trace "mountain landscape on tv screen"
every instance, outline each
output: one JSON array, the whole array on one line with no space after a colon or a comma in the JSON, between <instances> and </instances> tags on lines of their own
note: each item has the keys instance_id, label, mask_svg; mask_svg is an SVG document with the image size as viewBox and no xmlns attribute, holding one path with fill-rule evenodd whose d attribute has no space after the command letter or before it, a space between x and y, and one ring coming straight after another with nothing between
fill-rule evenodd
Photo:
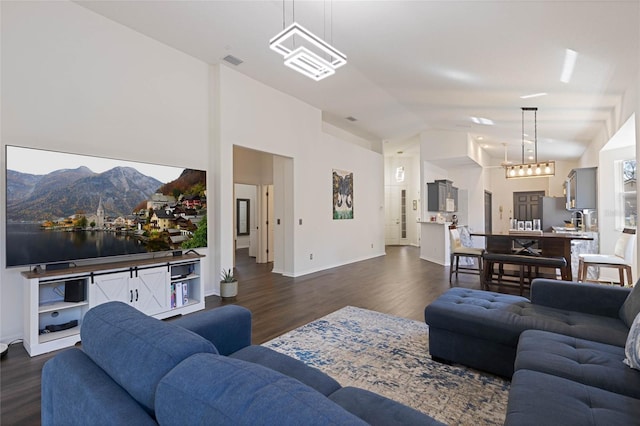
<instances>
[{"instance_id":1,"label":"mountain landscape on tv screen","mask_svg":"<svg viewBox=\"0 0 640 426\"><path fill-rule=\"evenodd\" d=\"M117 167L102 173L95 173L86 167L80 167L72 170L59 170L40 176L25 174L9 170L7 174L7 220L12 221L34 221L53 220L79 213L95 212L101 199L106 212L114 216L126 216L131 214L135 206L147 199L163 184L157 180L144 175L129 167Z\"/></svg>"},{"instance_id":2,"label":"mountain landscape on tv screen","mask_svg":"<svg viewBox=\"0 0 640 426\"><path fill-rule=\"evenodd\" d=\"M11 222L35 222L47 220L54 220L80 213L94 213L101 202L106 214L110 216L129 216L138 208L145 205L154 193L162 193L169 196L176 192L183 193L197 184L205 185L205 172L185 169L179 178L169 183L163 183L152 177L147 176L130 167L116 167L102 173L95 173L85 166L74 169L58 170L45 175L35 175L7 170L7 220Z\"/></svg>"}]
</instances>

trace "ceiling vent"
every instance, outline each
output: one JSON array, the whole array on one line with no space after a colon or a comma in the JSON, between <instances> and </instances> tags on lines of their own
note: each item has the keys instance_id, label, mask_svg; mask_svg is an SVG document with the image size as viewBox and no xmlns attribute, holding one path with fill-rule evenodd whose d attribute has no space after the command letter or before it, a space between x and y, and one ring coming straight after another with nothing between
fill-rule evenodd
<instances>
[{"instance_id":1,"label":"ceiling vent","mask_svg":"<svg viewBox=\"0 0 640 426\"><path fill-rule=\"evenodd\" d=\"M348 116L347 118L346 116L346 120L353 122L357 121L357 119L356 118L352 116Z\"/></svg>"},{"instance_id":2,"label":"ceiling vent","mask_svg":"<svg viewBox=\"0 0 640 426\"><path fill-rule=\"evenodd\" d=\"M232 55L227 55L222 59L229 63L235 66L237 66L244 62L240 59Z\"/></svg>"}]
</instances>

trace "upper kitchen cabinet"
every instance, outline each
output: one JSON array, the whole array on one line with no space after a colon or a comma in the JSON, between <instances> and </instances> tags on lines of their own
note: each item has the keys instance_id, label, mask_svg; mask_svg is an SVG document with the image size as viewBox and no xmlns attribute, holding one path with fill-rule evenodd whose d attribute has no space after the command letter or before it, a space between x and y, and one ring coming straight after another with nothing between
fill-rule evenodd
<instances>
[{"instance_id":1,"label":"upper kitchen cabinet","mask_svg":"<svg viewBox=\"0 0 640 426\"><path fill-rule=\"evenodd\" d=\"M589 168L583 168L573 169L569 174L565 186L567 205L567 209L572 210L597 209L597 167L591 167Z\"/></svg>"},{"instance_id":2,"label":"upper kitchen cabinet","mask_svg":"<svg viewBox=\"0 0 640 426\"><path fill-rule=\"evenodd\" d=\"M458 188L453 186L453 182L448 180L436 180L431 183L427 183L428 191L428 211L437 212L458 212Z\"/></svg>"}]
</instances>

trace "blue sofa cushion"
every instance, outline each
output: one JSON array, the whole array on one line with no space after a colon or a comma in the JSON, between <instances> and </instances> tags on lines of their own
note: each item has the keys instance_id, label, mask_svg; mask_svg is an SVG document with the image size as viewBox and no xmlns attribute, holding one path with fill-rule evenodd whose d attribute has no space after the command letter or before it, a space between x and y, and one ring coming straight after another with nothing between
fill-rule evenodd
<instances>
[{"instance_id":1,"label":"blue sofa cushion","mask_svg":"<svg viewBox=\"0 0 640 426\"><path fill-rule=\"evenodd\" d=\"M171 321L171 323L182 327L192 331L210 341L214 344L219 354L224 355L229 355L247 346L251 345L252 317L251 311L243 307L236 305L227 305L217 308L198 312L187 315Z\"/></svg>"},{"instance_id":2,"label":"blue sofa cushion","mask_svg":"<svg viewBox=\"0 0 640 426\"><path fill-rule=\"evenodd\" d=\"M513 425L524 426L557 425L603 426L636 424L640 418L640 400L576 382L564 378L529 370L519 370L514 373L509 394L505 426Z\"/></svg>"},{"instance_id":3,"label":"blue sofa cushion","mask_svg":"<svg viewBox=\"0 0 640 426\"><path fill-rule=\"evenodd\" d=\"M628 329L624 323L617 318L608 317L573 311L569 311L526 303L517 313L522 317L527 329L539 329L586 339L619 346L624 346L628 333Z\"/></svg>"},{"instance_id":4,"label":"blue sofa cushion","mask_svg":"<svg viewBox=\"0 0 640 426\"><path fill-rule=\"evenodd\" d=\"M90 309L84 317L81 328L81 339L84 352L116 382L150 413L154 413L154 405L156 385L165 374L183 360L193 354L202 352L217 353L216 349L212 343L192 332L181 327L155 319L122 302L109 302Z\"/></svg>"},{"instance_id":5,"label":"blue sofa cushion","mask_svg":"<svg viewBox=\"0 0 640 426\"><path fill-rule=\"evenodd\" d=\"M624 349L620 347L538 330L530 330L522 333L518 346L515 369L532 370L561 377L587 385L636 398L640 398L640 372L632 369L623 364L624 354Z\"/></svg>"},{"instance_id":6,"label":"blue sofa cushion","mask_svg":"<svg viewBox=\"0 0 640 426\"><path fill-rule=\"evenodd\" d=\"M344 387L329 396L330 399L350 412L356 415L371 425L389 426L412 425L429 426L444 425L444 424L414 409L372 392L363 389L352 387Z\"/></svg>"},{"instance_id":7,"label":"blue sofa cushion","mask_svg":"<svg viewBox=\"0 0 640 426\"><path fill-rule=\"evenodd\" d=\"M288 376L296 379L326 396L330 395L341 387L337 381L321 371L308 365L301 361L278 352L266 347L253 345L244 348L230 355L230 357L250 362L256 363L280 372Z\"/></svg>"},{"instance_id":8,"label":"blue sofa cushion","mask_svg":"<svg viewBox=\"0 0 640 426\"><path fill-rule=\"evenodd\" d=\"M176 424L191 425L198 424L239 425L363 425L367 423L337 405L321 394L298 381L273 370L256 364L218 355L206 354L196 354L183 361L163 378L159 383L156 395L156 418L160 424ZM176 406L184 409L176 410Z\"/></svg>"},{"instance_id":9,"label":"blue sofa cushion","mask_svg":"<svg viewBox=\"0 0 640 426\"><path fill-rule=\"evenodd\" d=\"M45 363L42 372L42 382L41 418L43 426L70 425L103 425L107 426L129 424L138 426L151 425L156 425L154 419L121 387L117 384L83 352L75 347L60 353Z\"/></svg>"},{"instance_id":10,"label":"blue sofa cushion","mask_svg":"<svg viewBox=\"0 0 640 426\"><path fill-rule=\"evenodd\" d=\"M620 309L619 314L620 318L624 321L628 328L630 328L634 320L640 311L640 280L634 287L627 297L625 301Z\"/></svg>"}]
</instances>

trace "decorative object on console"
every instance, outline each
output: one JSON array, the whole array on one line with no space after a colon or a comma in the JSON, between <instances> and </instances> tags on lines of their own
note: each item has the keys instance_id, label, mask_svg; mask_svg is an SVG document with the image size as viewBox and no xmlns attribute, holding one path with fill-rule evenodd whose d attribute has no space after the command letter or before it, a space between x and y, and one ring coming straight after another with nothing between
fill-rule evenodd
<instances>
[{"instance_id":1,"label":"decorative object on console","mask_svg":"<svg viewBox=\"0 0 640 426\"><path fill-rule=\"evenodd\" d=\"M220 290L220 296L223 298L229 298L237 296L238 290L238 282L233 273L231 269L225 270L224 268L221 273Z\"/></svg>"},{"instance_id":2,"label":"decorative object on console","mask_svg":"<svg viewBox=\"0 0 640 426\"><path fill-rule=\"evenodd\" d=\"M522 107L522 140L521 145L522 155L520 164L509 164L506 160L506 153L504 163L506 179L516 178L539 177L547 177L555 175L555 161L538 161L538 153L537 148L538 144L537 135L537 107ZM534 137L533 162L525 162L525 119L524 121L525 112L534 112Z\"/></svg>"}]
</instances>

